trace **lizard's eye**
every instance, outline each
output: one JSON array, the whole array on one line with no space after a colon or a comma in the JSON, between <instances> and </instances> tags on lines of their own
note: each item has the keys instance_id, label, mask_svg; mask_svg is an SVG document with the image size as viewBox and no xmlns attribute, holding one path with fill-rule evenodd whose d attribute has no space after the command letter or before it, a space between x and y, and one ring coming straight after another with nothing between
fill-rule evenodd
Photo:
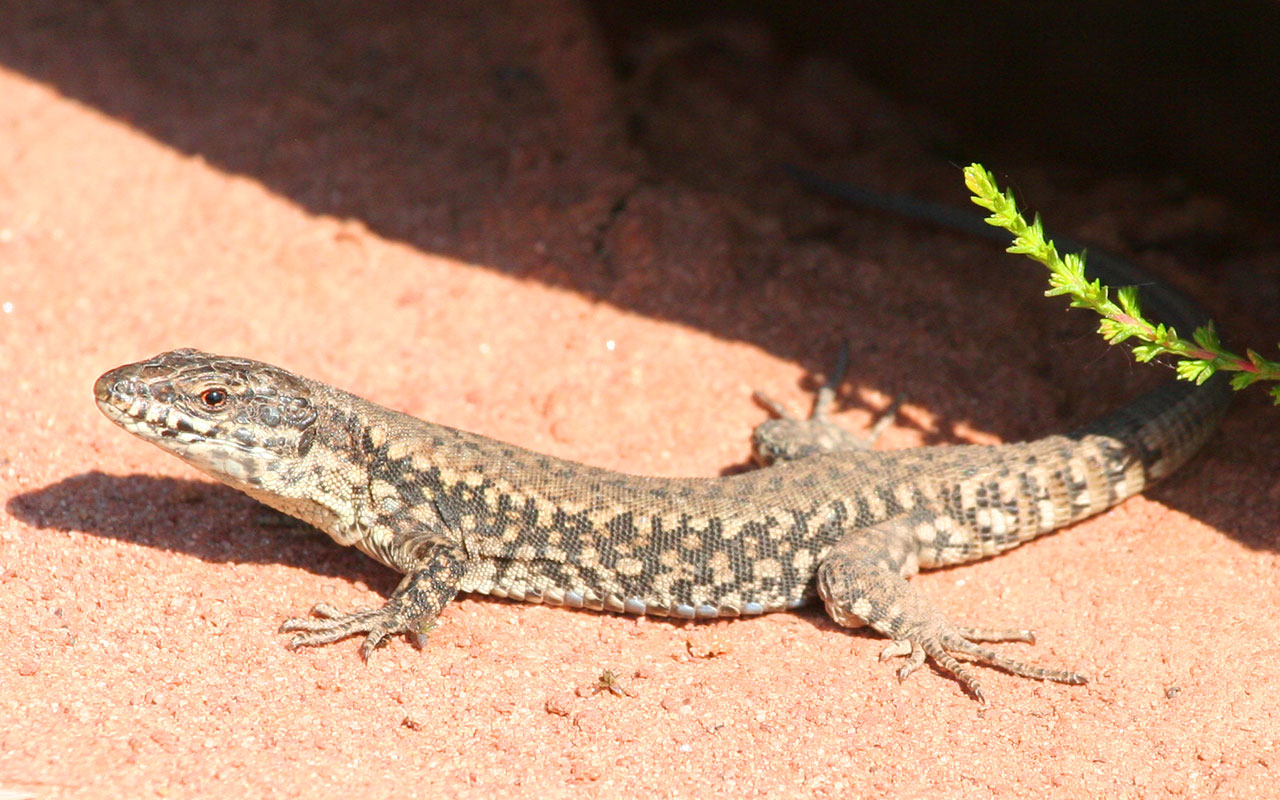
<instances>
[{"instance_id":1,"label":"lizard's eye","mask_svg":"<svg viewBox=\"0 0 1280 800\"><path fill-rule=\"evenodd\" d=\"M223 389L218 387L215 387L204 390L200 395L200 400L208 408L215 409L223 405L227 400L227 392Z\"/></svg>"}]
</instances>

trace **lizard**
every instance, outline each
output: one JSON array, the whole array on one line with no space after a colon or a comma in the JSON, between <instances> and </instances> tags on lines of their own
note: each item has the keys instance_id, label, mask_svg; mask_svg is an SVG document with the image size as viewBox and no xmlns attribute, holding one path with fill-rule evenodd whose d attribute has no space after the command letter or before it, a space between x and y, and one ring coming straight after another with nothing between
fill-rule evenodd
<instances>
[{"instance_id":1,"label":"lizard","mask_svg":"<svg viewBox=\"0 0 1280 800\"><path fill-rule=\"evenodd\" d=\"M919 570L982 560L1112 507L1174 471L1207 442L1232 394L1217 376L1198 386L1172 380L1101 419L1065 434L1020 443L871 450L830 421L822 391L807 421L783 413L755 429L752 447L761 469L717 478L663 478L632 475L576 463L400 413L331 386L252 359L178 349L108 371L95 382L96 404L110 420L216 479L324 531L340 545L354 547L405 576L382 607L346 612L322 602L279 626L293 649L365 635L359 652L366 659L392 636L404 634L418 647L458 591L579 608L699 620L780 612L821 598L829 617L845 628L868 626L891 640L880 658L906 657L896 674L903 681L930 659L985 706L985 690L972 662L1031 679L1083 685L1087 677L1074 670L1038 666L1009 657L989 642L1035 642L1030 630L971 627L955 623L908 579ZM1199 325L1204 313L1162 283L1146 286L1146 307L1168 324ZM1148 283L1148 276L1122 261L1109 259L1090 275L1112 282Z\"/></svg>"}]
</instances>

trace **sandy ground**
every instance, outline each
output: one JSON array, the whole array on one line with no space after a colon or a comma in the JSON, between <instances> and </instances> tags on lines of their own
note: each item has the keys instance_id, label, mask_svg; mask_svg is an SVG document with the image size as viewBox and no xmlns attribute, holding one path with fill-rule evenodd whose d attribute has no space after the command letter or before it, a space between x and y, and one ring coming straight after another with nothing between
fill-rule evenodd
<instances>
[{"instance_id":1,"label":"sandy ground","mask_svg":"<svg viewBox=\"0 0 1280 800\"><path fill-rule=\"evenodd\" d=\"M141 5L47 2L9 13L0 52L0 797L742 797L768 795L982 797L1257 796L1280 777L1279 425L1262 392L1243 396L1205 453L1165 485L1079 526L988 562L919 576L922 587L958 619L1040 631L1031 659L1086 671L1088 687L1043 685L983 670L991 706L983 712L950 678L926 668L901 686L877 656L885 642L837 628L820 611L693 625L463 597L450 606L423 653L398 640L362 664L355 641L290 653L275 626L321 599L345 607L379 604L397 578L366 558L279 518L115 428L93 408L91 383L103 370L174 347L193 346L275 362L417 415L600 466L660 475L713 475L745 464L749 430L765 416L748 395L761 387L798 408L844 336L853 342L854 373L842 390L841 423L861 429L897 395L907 402L880 447L1015 440L1061 430L1116 404L1168 371L1135 365L1096 342L1088 319L1040 296L1042 276L992 247L808 197L776 172L788 160L872 185L964 204L960 173L928 150L929 134L831 60L781 57L765 31L745 24L633 38L620 73L591 20L575 3L492 2L344 9L207 2ZM1154 182L1041 164L995 165L1061 229L1132 256L1203 301L1240 339L1268 349L1277 329L1277 239L1241 205ZM622 696L595 690L606 669L621 676Z\"/></svg>"}]
</instances>

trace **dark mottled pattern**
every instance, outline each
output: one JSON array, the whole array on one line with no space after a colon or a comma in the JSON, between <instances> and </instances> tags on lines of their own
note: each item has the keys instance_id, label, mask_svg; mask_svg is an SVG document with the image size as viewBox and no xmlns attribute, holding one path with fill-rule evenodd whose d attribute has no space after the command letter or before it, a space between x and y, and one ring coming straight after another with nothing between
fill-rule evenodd
<instances>
[{"instance_id":1,"label":"dark mottled pattern","mask_svg":"<svg viewBox=\"0 0 1280 800\"><path fill-rule=\"evenodd\" d=\"M1026 631L989 631L955 626L905 580L918 569L984 558L1109 507L1172 471L1202 445L1226 405L1227 392L1218 380L1201 387L1168 385L1083 430L1030 443L878 452L855 448L817 454L722 479L667 479L633 476L563 461L480 436L412 418L266 364L180 349L107 373L97 382L97 399L104 412L127 429L260 500L319 526L341 544L352 545L407 576L383 609L345 614L325 606L284 624L296 645L320 644L358 633L366 634L364 654L395 633L424 634L457 590L578 607L693 618L762 613L795 606L818 594L841 625L868 624L896 640L891 654L909 656L903 675L931 657L981 697L980 685L954 652L1026 676L1076 683L1079 674L1019 664L973 642L1030 638ZM842 441L819 431L816 441Z\"/></svg>"}]
</instances>

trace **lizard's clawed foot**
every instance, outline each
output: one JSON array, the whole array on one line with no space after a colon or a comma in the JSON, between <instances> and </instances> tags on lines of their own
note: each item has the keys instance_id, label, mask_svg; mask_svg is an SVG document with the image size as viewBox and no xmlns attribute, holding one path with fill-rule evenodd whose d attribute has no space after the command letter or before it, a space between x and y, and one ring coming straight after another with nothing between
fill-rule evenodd
<instances>
[{"instance_id":1,"label":"lizard's clawed foot","mask_svg":"<svg viewBox=\"0 0 1280 800\"><path fill-rule=\"evenodd\" d=\"M937 665L950 673L982 704L987 704L980 680L954 654L963 655L974 662L986 664L1019 676L1074 685L1085 684L1088 678L1078 672L1039 667L1008 658L989 648L980 646L974 642L1035 642L1034 633L1026 630L999 630L953 627L949 626L943 629L916 637L895 640L880 653L881 662L896 657L906 657L907 661L897 672L899 680L904 680L921 667L927 658L932 658Z\"/></svg>"},{"instance_id":2,"label":"lizard's clawed foot","mask_svg":"<svg viewBox=\"0 0 1280 800\"><path fill-rule=\"evenodd\" d=\"M808 418L800 419L780 403L761 391L753 392L753 399L776 417L757 426L752 433L753 459L764 467L778 461L791 461L821 453L870 449L880 434L895 418L900 402L896 399L876 421L865 435L859 435L843 429L829 418L838 388L843 381L848 369L849 347L846 340L841 346L831 373L816 393L813 407Z\"/></svg>"},{"instance_id":3,"label":"lizard's clawed foot","mask_svg":"<svg viewBox=\"0 0 1280 800\"><path fill-rule=\"evenodd\" d=\"M279 628L279 633L295 633L287 645L291 649L324 645L358 634L367 634L360 650L363 659L368 660L372 653L392 636L401 633L409 634L411 640L419 649L425 643L426 631L434 626L429 623L420 629L389 603L377 609L364 608L351 612L344 612L326 603L318 603L310 611L311 617L290 618L284 621Z\"/></svg>"},{"instance_id":4,"label":"lizard's clawed foot","mask_svg":"<svg viewBox=\"0 0 1280 800\"><path fill-rule=\"evenodd\" d=\"M881 654L881 660L905 656L906 661L897 672L903 681L930 659L942 670L951 674L982 704L986 702L981 683L968 664L981 663L1023 677L1072 684L1085 684L1086 678L1077 672L1035 666L1012 659L978 642L1035 642L1035 637L1030 630L974 628L957 625L903 577L915 573L915 533L923 523L935 516L936 512L922 510L854 531L839 540L819 567L816 588L833 620L847 627L869 626L893 641Z\"/></svg>"},{"instance_id":5,"label":"lizard's clawed foot","mask_svg":"<svg viewBox=\"0 0 1280 800\"><path fill-rule=\"evenodd\" d=\"M328 644L360 633L367 634L359 652L366 661L375 649L387 641L389 637L403 633L420 649L427 633L434 627L435 619L455 594L464 567L456 546L437 545L428 540L424 544L424 553L417 561L417 567L405 576L386 604L376 609L364 608L348 613L325 603L318 603L311 610L310 617L287 619L279 628L280 633L295 633L288 644L291 649Z\"/></svg>"}]
</instances>

